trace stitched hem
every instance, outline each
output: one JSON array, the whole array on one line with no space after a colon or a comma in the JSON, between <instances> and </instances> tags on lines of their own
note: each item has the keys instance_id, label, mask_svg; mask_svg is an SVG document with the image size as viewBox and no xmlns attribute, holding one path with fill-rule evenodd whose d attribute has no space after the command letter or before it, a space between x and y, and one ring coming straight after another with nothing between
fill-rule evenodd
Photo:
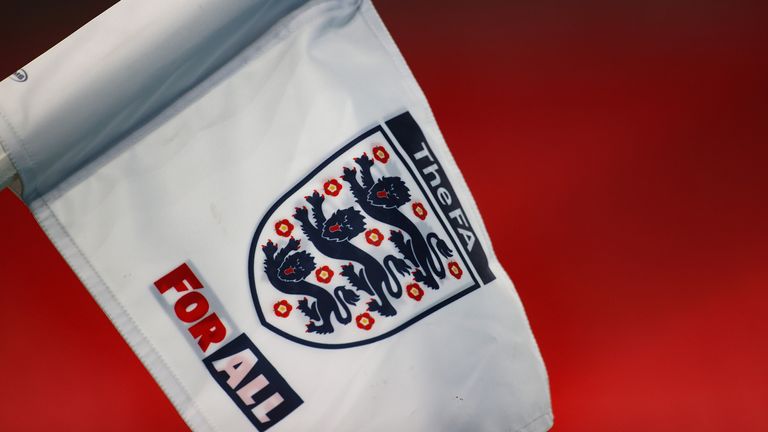
<instances>
[{"instance_id":1,"label":"stitched hem","mask_svg":"<svg viewBox=\"0 0 768 432\"><path fill-rule=\"evenodd\" d=\"M21 143L21 138L17 133L16 129L4 113L0 110L0 146L6 154L9 159L16 170L16 176L19 183L18 190L13 190L20 196L23 194L26 175L21 173L22 169L20 167L25 163L29 164L30 170L34 170L33 164L29 156ZM21 155L21 161L17 156L17 150Z\"/></svg>"},{"instance_id":2,"label":"stitched hem","mask_svg":"<svg viewBox=\"0 0 768 432\"><path fill-rule=\"evenodd\" d=\"M203 431L212 431L216 430L205 417L189 393L167 364L160 354L143 333L88 260L82 253L66 229L60 222L45 200L41 198L30 203L30 208L39 224L98 304L150 373L190 428Z\"/></svg>"}]
</instances>

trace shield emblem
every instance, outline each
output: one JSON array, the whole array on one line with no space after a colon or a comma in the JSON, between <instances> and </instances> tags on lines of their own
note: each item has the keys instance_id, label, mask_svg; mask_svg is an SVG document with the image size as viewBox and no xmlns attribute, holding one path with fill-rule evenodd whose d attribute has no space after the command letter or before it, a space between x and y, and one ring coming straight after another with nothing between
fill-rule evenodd
<instances>
[{"instance_id":1,"label":"shield emblem","mask_svg":"<svg viewBox=\"0 0 768 432\"><path fill-rule=\"evenodd\" d=\"M249 271L251 290L257 314L264 327L292 341L319 348L345 348L374 342L395 334L480 286L465 234L451 228L453 220L438 204L438 194L433 192L405 146L391 130L379 125L367 131L344 146L281 197L268 211L259 223L251 245Z\"/></svg>"}]
</instances>

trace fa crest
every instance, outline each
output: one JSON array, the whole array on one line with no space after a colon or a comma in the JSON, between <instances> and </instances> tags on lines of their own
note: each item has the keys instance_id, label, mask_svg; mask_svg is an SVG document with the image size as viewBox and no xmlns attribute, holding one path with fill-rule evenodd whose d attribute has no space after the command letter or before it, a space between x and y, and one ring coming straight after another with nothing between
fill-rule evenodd
<instances>
[{"instance_id":1,"label":"fa crest","mask_svg":"<svg viewBox=\"0 0 768 432\"><path fill-rule=\"evenodd\" d=\"M249 260L249 274L252 294L257 313L262 324L274 332L293 341L318 348L343 348L370 343L392 335L494 279L484 251L448 178L411 115L404 113L362 134L326 160L276 202L261 220L252 241Z\"/></svg>"}]
</instances>

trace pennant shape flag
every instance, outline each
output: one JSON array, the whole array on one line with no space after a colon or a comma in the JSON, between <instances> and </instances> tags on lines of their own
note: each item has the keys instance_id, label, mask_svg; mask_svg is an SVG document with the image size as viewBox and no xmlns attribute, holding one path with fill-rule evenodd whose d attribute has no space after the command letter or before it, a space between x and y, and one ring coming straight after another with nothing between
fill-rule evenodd
<instances>
[{"instance_id":1,"label":"pennant shape flag","mask_svg":"<svg viewBox=\"0 0 768 432\"><path fill-rule=\"evenodd\" d=\"M236 431L546 431L553 425L546 371L512 282L500 265L472 197L442 137L425 98L369 0L281 1L255 0L124 0L0 84L0 162L18 171L19 191L43 229L193 430Z\"/></svg>"}]
</instances>

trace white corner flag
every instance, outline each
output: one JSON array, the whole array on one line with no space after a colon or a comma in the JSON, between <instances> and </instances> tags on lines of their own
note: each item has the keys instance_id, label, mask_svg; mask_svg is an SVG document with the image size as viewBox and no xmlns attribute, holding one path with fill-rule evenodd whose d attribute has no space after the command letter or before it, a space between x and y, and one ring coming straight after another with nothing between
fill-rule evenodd
<instances>
[{"instance_id":1,"label":"white corner flag","mask_svg":"<svg viewBox=\"0 0 768 432\"><path fill-rule=\"evenodd\" d=\"M500 265L472 197L440 133L425 98L369 0L164 0L124 0L0 84L0 181L4 186L15 167L23 197L46 233L194 431L547 431L553 424L546 371L512 282Z\"/></svg>"}]
</instances>

